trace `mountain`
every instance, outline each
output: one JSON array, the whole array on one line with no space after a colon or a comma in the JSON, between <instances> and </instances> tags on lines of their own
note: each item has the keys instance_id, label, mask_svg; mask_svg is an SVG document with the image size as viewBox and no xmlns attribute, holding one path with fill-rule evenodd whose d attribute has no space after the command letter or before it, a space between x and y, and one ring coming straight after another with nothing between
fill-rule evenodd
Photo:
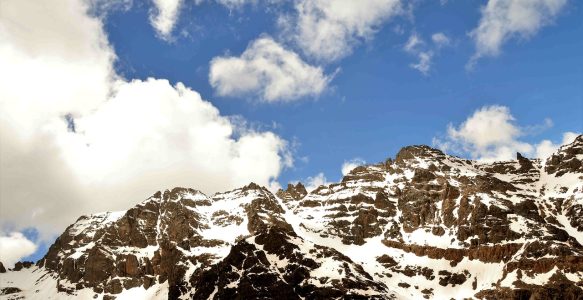
<instances>
[{"instance_id":1,"label":"mountain","mask_svg":"<svg viewBox=\"0 0 583 300\"><path fill-rule=\"evenodd\" d=\"M64 231L38 263L18 263L14 268L0 274L0 299L275 299L455 299L468 298L491 299L583 299L583 135L572 143L561 147L546 160L528 159L517 153L517 160L491 163L482 163L452 156L426 146L411 146L401 149L395 159L355 168L338 183L321 186L310 192L299 182L275 193L253 183L231 191L208 196L194 189L180 188L158 192L127 211L102 213L81 217Z\"/></svg>"}]
</instances>

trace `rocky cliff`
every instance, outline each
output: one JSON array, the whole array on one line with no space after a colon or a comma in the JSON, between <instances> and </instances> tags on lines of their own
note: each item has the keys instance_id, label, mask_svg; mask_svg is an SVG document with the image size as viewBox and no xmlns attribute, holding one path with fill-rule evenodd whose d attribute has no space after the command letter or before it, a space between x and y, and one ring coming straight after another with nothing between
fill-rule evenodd
<instances>
[{"instance_id":1,"label":"rocky cliff","mask_svg":"<svg viewBox=\"0 0 583 300\"><path fill-rule=\"evenodd\" d=\"M562 147L546 160L532 160L517 154L517 160L486 164L450 156L426 146L404 147L393 160L354 168L341 182L319 187L309 193L300 182L274 193L253 183L235 190L208 196L194 189L178 188L157 193L127 211L82 216L60 236L36 265L22 264L0 275L0 298L16 298L177 299L449 299L471 298L490 299L582 299L583 292L583 136L579 136L573 143Z\"/></svg>"}]
</instances>

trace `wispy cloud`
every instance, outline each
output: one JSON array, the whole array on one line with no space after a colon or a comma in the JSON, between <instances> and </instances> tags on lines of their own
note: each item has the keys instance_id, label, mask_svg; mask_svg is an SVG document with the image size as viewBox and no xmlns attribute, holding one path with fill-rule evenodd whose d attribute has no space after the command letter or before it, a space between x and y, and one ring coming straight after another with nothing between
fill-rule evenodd
<instances>
[{"instance_id":1,"label":"wispy cloud","mask_svg":"<svg viewBox=\"0 0 583 300\"><path fill-rule=\"evenodd\" d=\"M434 44L439 48L446 46L449 46L451 42L449 37L442 32L439 32L432 34L431 38Z\"/></svg>"},{"instance_id":2,"label":"wispy cloud","mask_svg":"<svg viewBox=\"0 0 583 300\"><path fill-rule=\"evenodd\" d=\"M409 37L403 48L404 51L417 57L417 63L410 63L410 67L417 70L426 76L429 74L433 64L433 59L440 50L442 48L451 45L450 38L442 32L437 32L431 35L431 42L427 43L420 35L415 32L413 32Z\"/></svg>"},{"instance_id":3,"label":"wispy cloud","mask_svg":"<svg viewBox=\"0 0 583 300\"><path fill-rule=\"evenodd\" d=\"M354 46L363 40L370 40L382 24L395 16L403 12L401 2L397 0L364 0L360 1L344 0L301 0L296 2L294 14L280 16L279 23L284 31L284 35L289 36L302 50L308 56L322 62L331 62L342 58L351 53Z\"/></svg>"},{"instance_id":4,"label":"wispy cloud","mask_svg":"<svg viewBox=\"0 0 583 300\"><path fill-rule=\"evenodd\" d=\"M475 53L467 64L468 69L474 66L477 60L486 56L495 56L499 55L503 44L510 39L517 38L527 39L533 36L543 27L553 22L560 12L565 6L568 0L489 0L487 4L481 9L481 18L476 28L471 31L470 35L474 40L476 49Z\"/></svg>"}]
</instances>

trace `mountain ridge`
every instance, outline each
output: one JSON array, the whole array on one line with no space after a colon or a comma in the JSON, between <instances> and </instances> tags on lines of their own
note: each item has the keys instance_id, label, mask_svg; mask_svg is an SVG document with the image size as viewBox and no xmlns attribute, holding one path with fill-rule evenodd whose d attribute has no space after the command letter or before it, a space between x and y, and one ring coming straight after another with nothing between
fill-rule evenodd
<instances>
[{"instance_id":1,"label":"mountain ridge","mask_svg":"<svg viewBox=\"0 0 583 300\"><path fill-rule=\"evenodd\" d=\"M128 210L82 216L57 239L45 256L34 265L0 274L1 298L21 297L36 298L76 298L121 299L135 297L170 299L231 299L237 295L242 298L323 299L353 298L400 299L429 298L551 298L558 295L566 299L582 298L583 258L583 135L570 144L561 147L546 160L528 159L517 153L517 160L489 163L481 163L449 155L425 145L404 146L394 158L380 163L356 167L339 182L318 187L309 193L300 182L274 193L253 183L237 189L208 196L196 189L182 188L160 191ZM29 279L14 279L23 274Z\"/></svg>"}]
</instances>

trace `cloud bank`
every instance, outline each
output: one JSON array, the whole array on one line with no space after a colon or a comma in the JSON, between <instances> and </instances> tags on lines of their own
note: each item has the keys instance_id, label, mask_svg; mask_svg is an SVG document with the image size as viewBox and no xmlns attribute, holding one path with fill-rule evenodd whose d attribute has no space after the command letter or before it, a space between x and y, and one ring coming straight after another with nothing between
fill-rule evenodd
<instances>
[{"instance_id":1,"label":"cloud bank","mask_svg":"<svg viewBox=\"0 0 583 300\"><path fill-rule=\"evenodd\" d=\"M73 0L3 2L0 17L0 132L0 227L20 229L33 226L40 231L41 240L50 238L76 219L79 215L107 210L125 209L144 199L157 190L179 186L193 187L208 193L234 188L252 181L262 185L273 185L282 170L293 163L286 141L272 132L249 129L225 116L195 91L180 83L172 84L165 79L129 80L120 78L112 68L116 56L106 37L101 19L87 14L91 9L88 2Z\"/></svg>"}]
</instances>

